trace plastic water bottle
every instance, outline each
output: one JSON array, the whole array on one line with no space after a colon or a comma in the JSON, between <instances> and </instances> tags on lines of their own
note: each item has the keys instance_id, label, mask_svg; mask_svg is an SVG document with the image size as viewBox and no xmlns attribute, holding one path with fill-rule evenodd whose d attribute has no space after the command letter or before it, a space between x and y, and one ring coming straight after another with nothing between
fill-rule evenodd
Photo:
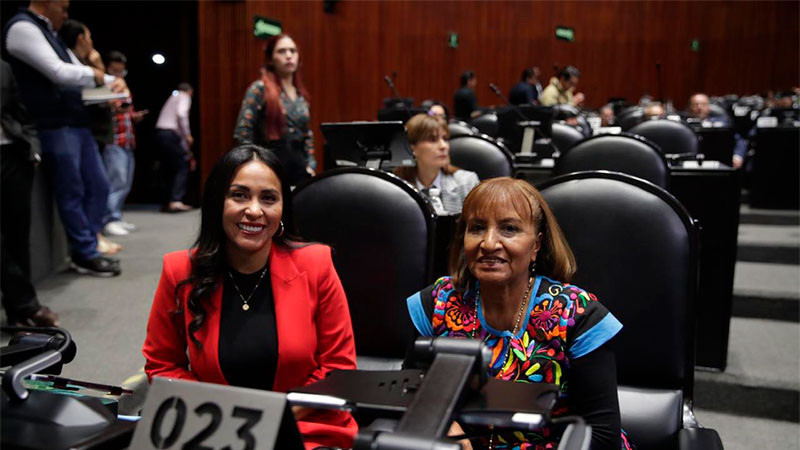
<instances>
[{"instance_id":1,"label":"plastic water bottle","mask_svg":"<svg viewBox=\"0 0 800 450\"><path fill-rule=\"evenodd\" d=\"M440 190L437 188L429 188L429 197L433 207L437 215L446 215L447 213L445 210L444 206L440 197Z\"/></svg>"}]
</instances>

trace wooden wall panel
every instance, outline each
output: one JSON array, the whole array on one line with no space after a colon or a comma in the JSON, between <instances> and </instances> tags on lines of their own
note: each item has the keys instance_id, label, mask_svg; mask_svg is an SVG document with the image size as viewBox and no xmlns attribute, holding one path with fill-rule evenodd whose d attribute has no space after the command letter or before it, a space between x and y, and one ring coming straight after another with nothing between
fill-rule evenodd
<instances>
[{"instance_id":1,"label":"wooden wall panel","mask_svg":"<svg viewBox=\"0 0 800 450\"><path fill-rule=\"evenodd\" d=\"M420 101L430 97L451 103L461 70L474 69L479 77L478 99L481 106L500 103L486 86L491 80L507 92L525 66L538 65L547 78L552 74L552 64L575 64L583 73L580 86L590 107L598 107L613 95L636 101L644 92L657 96L656 62L661 62L664 96L682 108L691 92L702 91L718 95L730 93L747 94L775 88L784 89L800 84L798 2L745 2L601 1L595 2L361 1L343 0L336 3L334 14L324 14L322 1L214 1L198 2L199 83L196 101L200 103L202 133L201 152L202 173L207 174L214 161L232 145L232 129L243 93L263 62L263 42L251 35L254 14L277 18L295 39L301 51L303 75L312 97L312 121L320 152L322 144L318 123L328 121L374 120L382 99L391 94L382 76L397 72L397 90ZM576 41L571 43L554 39L555 25L575 27ZM459 32L460 44L456 50L446 46L448 32ZM691 52L689 42L699 38L700 52Z\"/></svg>"}]
</instances>

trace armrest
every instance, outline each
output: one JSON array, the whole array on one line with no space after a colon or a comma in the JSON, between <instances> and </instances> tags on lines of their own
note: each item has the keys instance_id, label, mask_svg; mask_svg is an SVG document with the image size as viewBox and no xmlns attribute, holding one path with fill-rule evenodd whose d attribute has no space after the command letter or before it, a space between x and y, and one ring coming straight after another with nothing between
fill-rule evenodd
<instances>
[{"instance_id":1,"label":"armrest","mask_svg":"<svg viewBox=\"0 0 800 450\"><path fill-rule=\"evenodd\" d=\"M716 430L707 428L684 428L679 431L679 450L723 450L723 445L719 436Z\"/></svg>"}]
</instances>

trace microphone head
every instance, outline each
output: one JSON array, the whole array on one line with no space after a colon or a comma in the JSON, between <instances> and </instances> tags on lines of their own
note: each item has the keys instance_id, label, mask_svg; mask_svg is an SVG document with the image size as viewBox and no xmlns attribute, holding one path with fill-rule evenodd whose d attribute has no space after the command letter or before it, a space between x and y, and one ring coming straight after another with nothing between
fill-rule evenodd
<instances>
[{"instance_id":1,"label":"microphone head","mask_svg":"<svg viewBox=\"0 0 800 450\"><path fill-rule=\"evenodd\" d=\"M393 86L393 83L391 78L387 75L385 75L384 78L385 81L390 88L394 87Z\"/></svg>"},{"instance_id":2,"label":"microphone head","mask_svg":"<svg viewBox=\"0 0 800 450\"><path fill-rule=\"evenodd\" d=\"M495 94L500 95L500 91L498 87L492 83L489 83L489 86L490 88Z\"/></svg>"}]
</instances>

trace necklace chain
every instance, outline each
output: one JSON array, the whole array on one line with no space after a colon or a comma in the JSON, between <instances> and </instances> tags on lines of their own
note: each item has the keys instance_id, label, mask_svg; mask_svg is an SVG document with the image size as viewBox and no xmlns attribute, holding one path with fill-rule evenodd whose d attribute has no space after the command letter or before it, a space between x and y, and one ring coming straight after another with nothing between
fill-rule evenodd
<instances>
[{"instance_id":1,"label":"necklace chain","mask_svg":"<svg viewBox=\"0 0 800 450\"><path fill-rule=\"evenodd\" d=\"M515 324L512 330L512 335L516 335L519 330L520 323L525 309L531 288L533 283L534 277L530 277L527 287L522 297L519 310L515 319ZM478 314L480 307L480 288L479 286L476 293L475 316L476 323L471 333L471 337L474 338L478 323Z\"/></svg>"},{"instance_id":2,"label":"necklace chain","mask_svg":"<svg viewBox=\"0 0 800 450\"><path fill-rule=\"evenodd\" d=\"M231 271L228 272L230 278L234 287L242 301L242 310L247 311L250 309L249 302L255 293L265 275L267 271L267 266L265 266L258 280L253 289L250 293L247 298L244 297L235 281L235 280Z\"/></svg>"}]
</instances>

